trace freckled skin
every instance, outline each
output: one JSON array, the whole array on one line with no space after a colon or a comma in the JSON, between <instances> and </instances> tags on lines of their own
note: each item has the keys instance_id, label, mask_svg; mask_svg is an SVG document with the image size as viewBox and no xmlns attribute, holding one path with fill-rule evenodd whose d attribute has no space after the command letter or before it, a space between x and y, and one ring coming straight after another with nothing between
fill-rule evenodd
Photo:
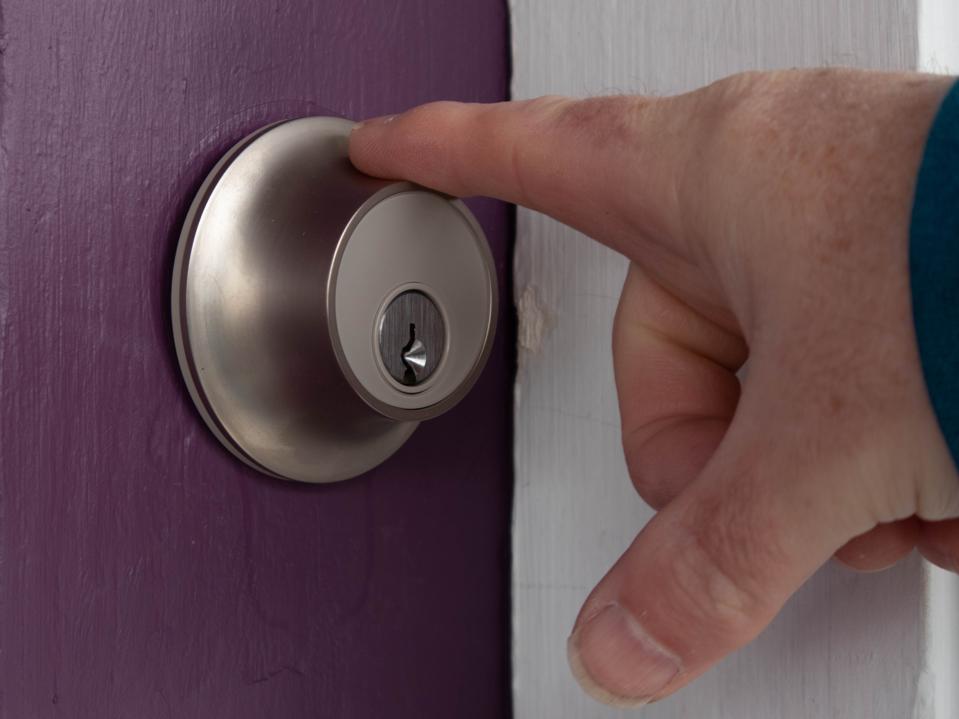
<instances>
[{"instance_id":1,"label":"freckled skin","mask_svg":"<svg viewBox=\"0 0 959 719\"><path fill-rule=\"evenodd\" d=\"M351 156L360 169L376 175L407 178L455 195L488 194L546 212L627 256L631 263L615 319L612 346L627 466L638 493L659 511L587 599L570 639L571 665L588 692L605 701L630 705L665 697L759 634L793 592L829 557L866 572L889 566L917 547L930 561L955 570L959 556L959 480L931 408L922 377L912 322L908 264L909 222L915 183L928 131L952 78L828 69L736 75L686 95L665 98L611 97L578 101L556 97L486 106L437 103L357 130L351 139ZM609 631L614 625L633 628L626 634Z\"/></svg>"}]
</instances>

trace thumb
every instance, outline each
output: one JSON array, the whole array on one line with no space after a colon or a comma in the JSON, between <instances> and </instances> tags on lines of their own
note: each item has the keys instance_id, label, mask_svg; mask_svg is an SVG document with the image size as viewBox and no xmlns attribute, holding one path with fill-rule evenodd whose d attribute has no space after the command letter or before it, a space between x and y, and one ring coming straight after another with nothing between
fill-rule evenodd
<instances>
[{"instance_id":1,"label":"thumb","mask_svg":"<svg viewBox=\"0 0 959 719\"><path fill-rule=\"evenodd\" d=\"M792 593L848 539L871 528L855 497L840 497L853 483L834 480L850 467L812 467L803 453L784 451L781 440L737 442L735 435L744 429L735 423L701 475L661 512L655 516L591 594L580 613L568 644L570 666L585 690L600 701L621 706L637 706L660 699L688 683L727 654L751 641L772 619Z\"/></svg>"}]
</instances>

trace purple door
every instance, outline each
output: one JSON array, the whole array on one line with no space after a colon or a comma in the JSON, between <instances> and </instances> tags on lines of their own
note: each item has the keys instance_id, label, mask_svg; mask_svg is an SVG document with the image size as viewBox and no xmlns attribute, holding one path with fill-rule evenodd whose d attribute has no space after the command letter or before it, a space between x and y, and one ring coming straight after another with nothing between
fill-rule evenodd
<instances>
[{"instance_id":1,"label":"purple door","mask_svg":"<svg viewBox=\"0 0 959 719\"><path fill-rule=\"evenodd\" d=\"M489 366L470 396L445 417L425 424L393 459L364 477L334 486L302 486L261 477L221 449L195 412L176 368L168 307L170 270L179 225L197 185L219 155L246 132L276 119L309 114L338 114L356 118L392 112L432 99L499 100L508 93L507 3L495 0L0 0L0 536L0 718L302 717L486 718L508 716L508 522L511 462L509 301L501 297L501 330ZM509 212L502 204L471 202L492 243L502 286L507 289Z\"/></svg>"}]
</instances>

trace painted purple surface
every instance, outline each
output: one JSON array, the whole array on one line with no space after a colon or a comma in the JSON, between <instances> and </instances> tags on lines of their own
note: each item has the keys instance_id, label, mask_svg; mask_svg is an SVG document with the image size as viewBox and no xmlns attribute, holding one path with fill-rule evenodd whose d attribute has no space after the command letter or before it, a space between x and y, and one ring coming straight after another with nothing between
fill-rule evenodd
<instances>
[{"instance_id":1,"label":"painted purple surface","mask_svg":"<svg viewBox=\"0 0 959 719\"><path fill-rule=\"evenodd\" d=\"M445 417L424 425L392 461L361 479L326 487L299 486L256 476L219 447L192 408L175 367L167 305L174 240L191 194L219 154L247 131L277 118L326 112L358 117L392 112L431 99L497 100L508 92L507 14L502 0L0 0L0 476L0 718L43 717L400 717L497 717L509 715L507 558L510 481L511 342L501 334L484 377L465 402ZM509 214L501 204L472 202L492 242L503 288L507 288Z\"/></svg>"}]
</instances>

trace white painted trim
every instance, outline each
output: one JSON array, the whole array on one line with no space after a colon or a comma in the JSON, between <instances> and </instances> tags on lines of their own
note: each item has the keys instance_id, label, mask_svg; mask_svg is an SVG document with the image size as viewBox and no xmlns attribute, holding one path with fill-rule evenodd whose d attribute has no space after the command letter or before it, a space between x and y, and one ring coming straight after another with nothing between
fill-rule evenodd
<instances>
[{"instance_id":1,"label":"white painted trim","mask_svg":"<svg viewBox=\"0 0 959 719\"><path fill-rule=\"evenodd\" d=\"M931 696L929 702L931 710L930 717L937 719L941 717L952 719L959 717L959 575L947 572L931 565L926 565L926 591L927 603L925 615L924 632L927 642L924 653L925 663L923 669Z\"/></svg>"},{"instance_id":2,"label":"white painted trim","mask_svg":"<svg viewBox=\"0 0 959 719\"><path fill-rule=\"evenodd\" d=\"M959 3L955 0L919 0L918 27L918 68L928 72L951 74L959 72L959 14Z\"/></svg>"}]
</instances>

